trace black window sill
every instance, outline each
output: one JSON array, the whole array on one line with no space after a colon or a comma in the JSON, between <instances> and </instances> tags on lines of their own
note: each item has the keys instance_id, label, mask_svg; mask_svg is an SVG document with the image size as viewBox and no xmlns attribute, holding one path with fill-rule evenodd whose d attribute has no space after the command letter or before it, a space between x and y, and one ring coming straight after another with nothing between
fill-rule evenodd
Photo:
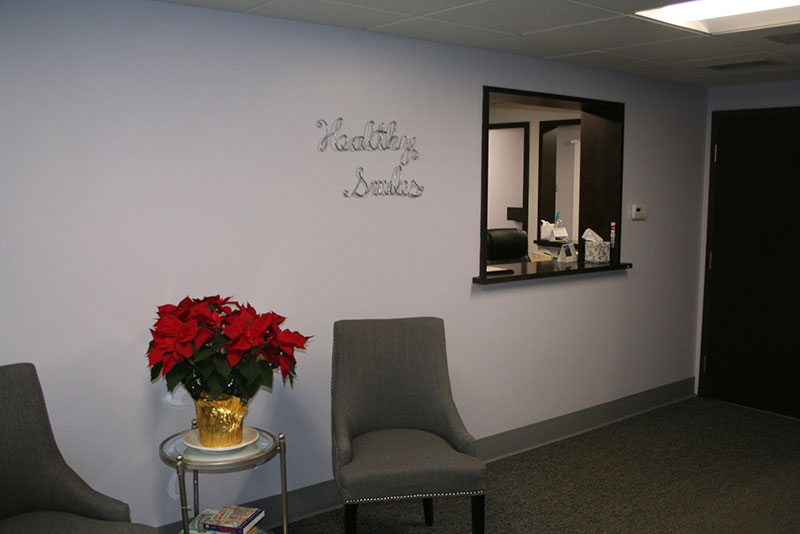
<instances>
[{"instance_id":1,"label":"black window sill","mask_svg":"<svg viewBox=\"0 0 800 534\"><path fill-rule=\"evenodd\" d=\"M493 265L493 267L502 268L505 272L494 274L488 273L484 276L473 277L473 284L485 285L559 276L583 274L587 273L622 270L632 268L632 263L592 263L581 261L570 263L562 263L554 261L522 262Z\"/></svg>"}]
</instances>

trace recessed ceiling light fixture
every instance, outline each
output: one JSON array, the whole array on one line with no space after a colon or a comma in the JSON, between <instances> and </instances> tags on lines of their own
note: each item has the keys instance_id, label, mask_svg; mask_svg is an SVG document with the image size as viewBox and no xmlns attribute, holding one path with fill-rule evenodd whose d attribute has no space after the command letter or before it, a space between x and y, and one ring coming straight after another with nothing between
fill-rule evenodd
<instances>
[{"instance_id":1,"label":"recessed ceiling light fixture","mask_svg":"<svg viewBox=\"0 0 800 534\"><path fill-rule=\"evenodd\" d=\"M695 0L637 12L635 15L710 34L727 33L769 27L800 23L800 0Z\"/></svg>"}]
</instances>

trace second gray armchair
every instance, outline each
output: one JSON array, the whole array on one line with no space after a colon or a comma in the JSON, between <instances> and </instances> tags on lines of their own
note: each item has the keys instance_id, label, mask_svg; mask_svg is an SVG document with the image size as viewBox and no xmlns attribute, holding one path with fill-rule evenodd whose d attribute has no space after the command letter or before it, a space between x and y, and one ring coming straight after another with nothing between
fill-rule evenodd
<instances>
[{"instance_id":1,"label":"second gray armchair","mask_svg":"<svg viewBox=\"0 0 800 534\"><path fill-rule=\"evenodd\" d=\"M0 366L0 397L2 404L0 411L0 506L0 534L40 534L57 532L63 534L156 534L157 530L148 526L131 523L129 505L94 490L69 467L60 453L52 432L44 399L35 367L30 362Z\"/></svg>"},{"instance_id":2,"label":"second gray armchair","mask_svg":"<svg viewBox=\"0 0 800 534\"><path fill-rule=\"evenodd\" d=\"M332 432L334 476L345 505L345 532L355 534L358 503L404 499L422 499L425 521L429 526L433 522L432 498L469 495L472 500L472 529L475 534L484 532L484 497L486 486L486 466L475 455L475 441L465 428L453 401L448 372L443 320L431 317L399 319L345 320L334 323L332 371Z\"/></svg>"}]
</instances>

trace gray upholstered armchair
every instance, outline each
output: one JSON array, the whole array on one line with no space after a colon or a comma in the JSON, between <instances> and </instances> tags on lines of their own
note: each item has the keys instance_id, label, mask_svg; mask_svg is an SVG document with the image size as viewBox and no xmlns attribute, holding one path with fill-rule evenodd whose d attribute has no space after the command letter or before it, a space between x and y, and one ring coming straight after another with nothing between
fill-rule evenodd
<instances>
[{"instance_id":1,"label":"gray upholstered armchair","mask_svg":"<svg viewBox=\"0 0 800 534\"><path fill-rule=\"evenodd\" d=\"M143 525L130 523L129 505L95 491L66 464L54 439L37 373L32 363L20 363L0 367L0 397L2 404L0 411L0 523L0 532L8 534L70 533L93 534L156 534L156 529Z\"/></svg>"},{"instance_id":2,"label":"gray upholstered armchair","mask_svg":"<svg viewBox=\"0 0 800 534\"><path fill-rule=\"evenodd\" d=\"M484 502L486 467L475 455L474 439L465 428L453 401L448 372L443 320L431 317L419 318L339 321L334 324L332 370L332 434L334 476L345 505L345 532L355 534L358 503L419 498L423 500L425 524L431 525L433 520L432 497L472 496L472 532L484 532Z\"/></svg>"}]
</instances>

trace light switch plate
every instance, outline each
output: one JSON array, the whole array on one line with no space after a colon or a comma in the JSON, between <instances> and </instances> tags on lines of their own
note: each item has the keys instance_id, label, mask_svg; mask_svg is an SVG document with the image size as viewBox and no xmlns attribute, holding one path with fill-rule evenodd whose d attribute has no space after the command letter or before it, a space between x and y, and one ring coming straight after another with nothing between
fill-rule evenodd
<instances>
[{"instance_id":1,"label":"light switch plate","mask_svg":"<svg viewBox=\"0 0 800 534\"><path fill-rule=\"evenodd\" d=\"M648 215L648 207L647 203L638 202L634 202L631 206L631 220L645 220Z\"/></svg>"}]
</instances>

